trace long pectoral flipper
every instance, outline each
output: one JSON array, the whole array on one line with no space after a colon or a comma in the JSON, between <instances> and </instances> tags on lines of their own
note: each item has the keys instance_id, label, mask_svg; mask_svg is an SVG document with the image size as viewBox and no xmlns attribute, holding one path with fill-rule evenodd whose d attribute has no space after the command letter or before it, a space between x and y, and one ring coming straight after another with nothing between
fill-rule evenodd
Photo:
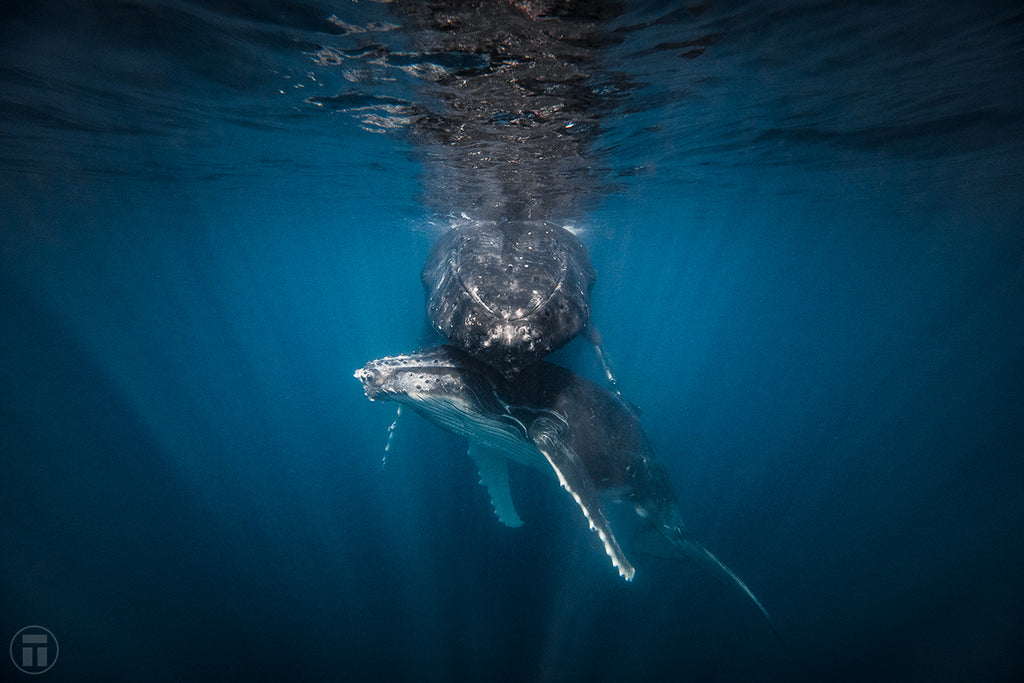
<instances>
[{"instance_id":1,"label":"long pectoral flipper","mask_svg":"<svg viewBox=\"0 0 1024 683\"><path fill-rule=\"evenodd\" d=\"M781 634L776 627L773 620L764 606L742 579L726 565L713 553L694 539L690 538L689 543L696 548L698 552L702 552L706 557L710 561L716 566L751 600L761 613L779 642L783 642Z\"/></svg>"},{"instance_id":2,"label":"long pectoral flipper","mask_svg":"<svg viewBox=\"0 0 1024 683\"><path fill-rule=\"evenodd\" d=\"M502 453L479 446L471 443L467 452L476 462L480 476L480 482L487 490L490 496L492 505L497 516L502 523L510 527L518 527L524 523L517 513L512 500L508 482L507 459Z\"/></svg>"},{"instance_id":3,"label":"long pectoral flipper","mask_svg":"<svg viewBox=\"0 0 1024 683\"><path fill-rule=\"evenodd\" d=\"M592 530L596 531L603 544L604 549L621 576L628 581L632 580L635 570L624 554L613 533L601 507L597 491L583 463L572 449L566 446L560 437L555 423L543 418L535 421L530 430L530 437L554 470L560 484L573 498L587 519Z\"/></svg>"},{"instance_id":4,"label":"long pectoral flipper","mask_svg":"<svg viewBox=\"0 0 1024 683\"><path fill-rule=\"evenodd\" d=\"M609 386L617 395L622 396L619 390L612 363L605 351L601 335L594 324L589 324L584 331L584 335L586 339L592 346L608 382Z\"/></svg>"},{"instance_id":5,"label":"long pectoral flipper","mask_svg":"<svg viewBox=\"0 0 1024 683\"><path fill-rule=\"evenodd\" d=\"M782 637L769 613L753 592L739 576L713 553L686 531L680 522L674 520L672 524L665 525L662 529L662 534L682 557L698 559L708 562L734 585L753 603L763 616L778 640L782 643Z\"/></svg>"}]
</instances>

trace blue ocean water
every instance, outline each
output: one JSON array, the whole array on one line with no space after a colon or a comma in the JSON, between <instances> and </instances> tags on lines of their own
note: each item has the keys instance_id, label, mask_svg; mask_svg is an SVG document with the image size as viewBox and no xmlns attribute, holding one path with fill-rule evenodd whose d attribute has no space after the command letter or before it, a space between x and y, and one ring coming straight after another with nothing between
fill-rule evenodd
<instances>
[{"instance_id":1,"label":"blue ocean water","mask_svg":"<svg viewBox=\"0 0 1024 683\"><path fill-rule=\"evenodd\" d=\"M427 77L473 63L469 56L421 52L389 2L157 2L50 2L0 9L0 635L7 644L24 625L44 625L60 643L48 680L1019 680L1024 673L1024 464L1024 13L1016 3L705 3L628 2L606 21L590 88L605 99L580 166L597 196L575 220L598 275L592 308L624 394L641 409L645 428L665 461L691 530L747 582L772 614L784 641L781 646L744 596L697 564L648 557L631 584L619 580L571 499L536 472L512 472L523 528L499 525L461 440L410 414L401 419L386 454L392 407L368 402L351 373L369 360L425 344L421 266L445 219L446 187L432 185L426 167L445 163L410 134L418 115L436 106ZM551 358L596 377L590 349L577 340ZM26 678L3 654L0 679Z\"/></svg>"}]
</instances>

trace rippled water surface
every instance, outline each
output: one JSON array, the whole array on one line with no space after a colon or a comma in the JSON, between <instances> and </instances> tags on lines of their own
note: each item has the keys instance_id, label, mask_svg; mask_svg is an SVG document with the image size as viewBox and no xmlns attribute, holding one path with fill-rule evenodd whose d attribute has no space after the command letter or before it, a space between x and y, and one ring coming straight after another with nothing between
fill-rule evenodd
<instances>
[{"instance_id":1,"label":"rippled water surface","mask_svg":"<svg viewBox=\"0 0 1024 683\"><path fill-rule=\"evenodd\" d=\"M48 680L342 680L1018 680L1023 673L1024 487L1024 14L1016 4L679 2L565 3L553 14L539 3L239 2L42 2L0 9L0 637L33 623L47 627L61 644ZM574 226L595 266L594 315L625 396L640 409L695 535L744 578L772 614L785 642L780 646L744 596L696 564L645 557L632 583L621 582L569 497L535 471L511 472L523 528L498 524L461 440L407 414L384 452L394 411L367 401L351 373L369 360L435 343L426 329L420 271L432 241L453 222L509 216ZM597 378L593 354L576 340L551 359ZM21 675L4 655L0 678Z\"/></svg>"}]
</instances>

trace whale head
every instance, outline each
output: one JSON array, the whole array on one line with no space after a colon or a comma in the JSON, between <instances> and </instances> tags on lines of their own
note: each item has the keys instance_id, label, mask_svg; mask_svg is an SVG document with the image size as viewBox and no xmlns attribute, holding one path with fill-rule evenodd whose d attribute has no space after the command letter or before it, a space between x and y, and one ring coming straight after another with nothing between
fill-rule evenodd
<instances>
[{"instance_id":1,"label":"whale head","mask_svg":"<svg viewBox=\"0 0 1024 683\"><path fill-rule=\"evenodd\" d=\"M440 346L415 354L392 356L374 360L355 372L354 377L360 381L367 397L374 401L392 401L407 405L437 424L460 435L483 440L503 439L510 430L507 420L502 417L508 410L507 405L498 395L504 387L504 381L496 371L455 348Z\"/></svg>"}]
</instances>

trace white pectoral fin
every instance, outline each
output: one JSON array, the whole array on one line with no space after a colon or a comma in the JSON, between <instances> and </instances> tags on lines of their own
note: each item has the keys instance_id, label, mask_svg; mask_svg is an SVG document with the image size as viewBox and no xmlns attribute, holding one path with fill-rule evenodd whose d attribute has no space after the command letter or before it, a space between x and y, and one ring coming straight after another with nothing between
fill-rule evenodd
<instances>
[{"instance_id":1,"label":"white pectoral fin","mask_svg":"<svg viewBox=\"0 0 1024 683\"><path fill-rule=\"evenodd\" d=\"M490 496L492 505L499 520L508 527L517 527L523 524L514 506L511 496L508 479L507 460L500 452L475 445L470 445L468 453L476 462L480 476L480 482L486 489Z\"/></svg>"},{"instance_id":2,"label":"white pectoral fin","mask_svg":"<svg viewBox=\"0 0 1024 683\"><path fill-rule=\"evenodd\" d=\"M604 514L596 489L584 465L575 452L564 444L556 433L536 424L531 429L531 437L556 474L560 484L573 498L589 522L591 529L597 533L613 565L624 579L628 581L632 580L635 570L624 554L616 539Z\"/></svg>"}]
</instances>

